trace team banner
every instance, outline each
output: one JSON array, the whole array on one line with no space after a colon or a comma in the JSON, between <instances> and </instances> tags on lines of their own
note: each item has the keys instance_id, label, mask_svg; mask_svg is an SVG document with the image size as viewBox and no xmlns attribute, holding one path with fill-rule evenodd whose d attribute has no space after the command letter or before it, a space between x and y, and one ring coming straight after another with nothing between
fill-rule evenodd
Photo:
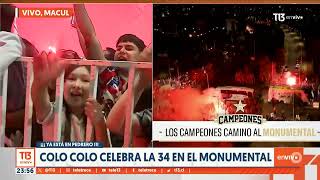
<instances>
[{"instance_id":1,"label":"team banner","mask_svg":"<svg viewBox=\"0 0 320 180\"><path fill-rule=\"evenodd\" d=\"M16 149L16 174L271 174L293 174L295 178L299 176L299 180L308 179L307 177L318 177L320 160L319 156L320 152L320 148L227 148L223 149L215 148L125 148L101 148L98 143L57 143L47 142L39 145L39 148L20 148Z\"/></svg>"},{"instance_id":2,"label":"team banner","mask_svg":"<svg viewBox=\"0 0 320 180\"><path fill-rule=\"evenodd\" d=\"M320 142L320 121L306 121L302 122L296 121L284 121L280 123L276 121L255 122L251 120L246 119L246 115L240 115L230 120L230 117L226 118L227 115L219 118L217 122L207 121L177 121L173 123L169 121L153 121L153 140L162 142L199 141L208 141L206 142L218 141L222 142L227 141L235 141L239 142L243 141L250 142L258 141L263 142L269 141L296 142L298 141L303 142Z\"/></svg>"}]
</instances>

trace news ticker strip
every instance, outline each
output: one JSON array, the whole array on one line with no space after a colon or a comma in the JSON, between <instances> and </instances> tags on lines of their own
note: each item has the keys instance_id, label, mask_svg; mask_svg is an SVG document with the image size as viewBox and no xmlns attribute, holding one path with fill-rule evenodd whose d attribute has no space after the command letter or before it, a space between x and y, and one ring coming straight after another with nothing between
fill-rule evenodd
<instances>
[{"instance_id":1,"label":"news ticker strip","mask_svg":"<svg viewBox=\"0 0 320 180\"><path fill-rule=\"evenodd\" d=\"M47 141L49 142L37 142L36 145L37 148L103 148L103 144L99 142L92 142L94 141L88 142L80 142L76 141L70 142L53 142Z\"/></svg>"},{"instance_id":2,"label":"news ticker strip","mask_svg":"<svg viewBox=\"0 0 320 180\"><path fill-rule=\"evenodd\" d=\"M219 120L215 121L153 121L152 128L152 137L153 141L166 142L320 142L320 121L279 121L261 121L261 123L255 122L242 122L222 121Z\"/></svg>"},{"instance_id":3,"label":"news ticker strip","mask_svg":"<svg viewBox=\"0 0 320 180\"><path fill-rule=\"evenodd\" d=\"M42 168L36 167L38 168L16 168L16 174L294 174L298 172L300 168L254 168L250 169L246 168L182 168L184 167L176 168L175 167L169 168L146 168L140 167L124 168L120 167L116 168L104 168L94 167L96 168L88 167L66 167L56 168L58 167L50 168Z\"/></svg>"}]
</instances>

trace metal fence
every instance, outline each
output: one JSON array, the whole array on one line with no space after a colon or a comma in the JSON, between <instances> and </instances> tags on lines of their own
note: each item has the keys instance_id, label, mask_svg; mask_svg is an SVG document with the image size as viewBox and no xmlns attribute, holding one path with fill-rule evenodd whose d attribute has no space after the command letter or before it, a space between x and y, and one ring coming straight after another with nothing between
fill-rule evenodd
<instances>
[{"instance_id":1,"label":"metal fence","mask_svg":"<svg viewBox=\"0 0 320 180\"><path fill-rule=\"evenodd\" d=\"M64 60L67 64L72 64L81 66L85 65L91 67L90 74L90 96L96 99L98 84L98 80L99 68L111 66L125 68L129 70L128 83L128 89L127 89L129 97L130 97L127 103L128 107L126 110L126 116L124 132L124 142L123 147L130 147L132 143L132 126L131 117L133 113L134 101L134 92L133 85L134 77L136 69L148 68L152 68L152 63L148 62L109 61L103 60L88 60L70 59ZM23 147L31 147L32 123L33 105L31 97L31 88L33 80L33 58L26 57L22 57L20 61L26 64L27 70L27 78L26 91L24 124ZM2 147L6 144L10 144L10 140L5 136L6 118L7 96L8 74L8 69L6 69L0 78L2 84L0 84L0 105L1 109L0 114L0 147ZM54 113L54 141L61 141L61 133L62 121L61 119L63 103L64 71L56 81L56 92L55 103L57 107ZM86 136L86 141L90 141L93 129L92 125L90 120L87 121Z\"/></svg>"}]
</instances>

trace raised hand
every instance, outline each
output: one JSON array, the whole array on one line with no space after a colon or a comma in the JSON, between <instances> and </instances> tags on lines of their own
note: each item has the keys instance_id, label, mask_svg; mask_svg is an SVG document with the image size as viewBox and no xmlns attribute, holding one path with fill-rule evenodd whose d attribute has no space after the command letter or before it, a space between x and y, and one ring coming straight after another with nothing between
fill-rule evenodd
<instances>
[{"instance_id":1,"label":"raised hand","mask_svg":"<svg viewBox=\"0 0 320 180\"><path fill-rule=\"evenodd\" d=\"M105 126L104 115L102 112L103 110L103 106L98 103L94 98L88 98L85 104L85 113L87 117L88 118L92 121L90 122L95 126Z\"/></svg>"},{"instance_id":2,"label":"raised hand","mask_svg":"<svg viewBox=\"0 0 320 180\"><path fill-rule=\"evenodd\" d=\"M63 62L58 59L54 53L49 53L48 56L46 52L42 52L41 54L34 58L33 66L34 76L34 83L38 84L40 86L48 86L50 82L55 80L62 72L66 66Z\"/></svg>"},{"instance_id":3,"label":"raised hand","mask_svg":"<svg viewBox=\"0 0 320 180\"><path fill-rule=\"evenodd\" d=\"M147 47L148 48L146 48L141 52L139 56L139 60L137 61L144 62L152 62L152 49ZM151 82L152 76L152 69L150 68L151 69L147 68L143 68L145 69L140 69L137 71L141 72L144 80L149 81Z\"/></svg>"},{"instance_id":4,"label":"raised hand","mask_svg":"<svg viewBox=\"0 0 320 180\"><path fill-rule=\"evenodd\" d=\"M146 47L140 54L137 58L132 61L139 62L152 62L152 48Z\"/></svg>"}]
</instances>

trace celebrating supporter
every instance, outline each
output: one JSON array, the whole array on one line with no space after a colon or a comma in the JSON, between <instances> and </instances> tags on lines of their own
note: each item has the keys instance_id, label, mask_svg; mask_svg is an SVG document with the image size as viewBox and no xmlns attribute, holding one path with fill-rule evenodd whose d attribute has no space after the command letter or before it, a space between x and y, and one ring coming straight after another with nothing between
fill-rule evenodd
<instances>
[{"instance_id":1,"label":"celebrating supporter","mask_svg":"<svg viewBox=\"0 0 320 180\"><path fill-rule=\"evenodd\" d=\"M152 115L151 108L145 108L133 114L132 117L133 130L135 138L133 144L135 146L145 146L150 143L151 137L151 129ZM128 100L133 97L129 97L128 91L126 91L115 104L111 110L108 116L107 123L107 127L113 132L117 134L124 135L124 127L126 115L124 110L127 108L128 104L127 105ZM146 71L138 71L135 77L133 85L134 93L134 105L136 106L142 94L146 87L151 81L151 72ZM146 48L139 56L139 60L151 61L152 57L151 49Z\"/></svg>"},{"instance_id":2,"label":"celebrating supporter","mask_svg":"<svg viewBox=\"0 0 320 180\"><path fill-rule=\"evenodd\" d=\"M121 96L120 95L125 91L128 71L121 69L118 71L110 71L110 69L106 69L100 76L100 82L105 83L100 90L100 98L103 98L102 102L111 102L104 104L104 107L112 107L113 102L117 104L112 109L113 113L109 116L107 122L107 126L112 133L123 135L123 132L119 128L123 130L124 125L125 113L126 108L122 107L125 103L126 99L131 98L126 93ZM79 38L83 38L85 42L84 51L88 59L105 59L104 54L99 41L97 38L94 28L83 4L76 4L74 7L76 21L80 31L81 35ZM114 56L114 60L121 61L151 61L151 50L145 48L146 46L142 40L133 34L124 34L118 40L116 46L117 46L116 51ZM136 73L135 79L136 87L134 84L135 96L135 100L141 99L137 102L134 103L137 104L134 112L133 121L138 118L143 119L147 113L138 114L140 112L144 112L149 108L151 108L151 78L149 81L143 80L145 72ZM151 138L141 138L146 143L136 143L135 146L144 146L149 143L147 139ZM141 129L137 129L134 132L135 136L141 134ZM112 114L117 114L120 116L113 116ZM144 123L151 127L150 123ZM151 122L151 115L149 119ZM118 98L120 102L117 102ZM142 92L144 95L141 96Z\"/></svg>"},{"instance_id":3,"label":"celebrating supporter","mask_svg":"<svg viewBox=\"0 0 320 180\"><path fill-rule=\"evenodd\" d=\"M66 68L65 73L64 89L63 98L65 103L62 112L62 124L61 139L64 141L85 141L87 119L90 119L94 130L92 135L89 135L92 139L100 142L107 146L106 130L104 116L102 113L102 107L93 98L89 97L90 75L88 67L84 66L79 66L71 65ZM58 77L65 67L61 61L52 53L47 54L43 51L34 61L34 82L32 86L32 100L33 100L37 116L37 121L43 125L43 140L48 141L53 140L54 130L54 113L56 107L54 103L50 102L47 89L49 84Z\"/></svg>"}]
</instances>

